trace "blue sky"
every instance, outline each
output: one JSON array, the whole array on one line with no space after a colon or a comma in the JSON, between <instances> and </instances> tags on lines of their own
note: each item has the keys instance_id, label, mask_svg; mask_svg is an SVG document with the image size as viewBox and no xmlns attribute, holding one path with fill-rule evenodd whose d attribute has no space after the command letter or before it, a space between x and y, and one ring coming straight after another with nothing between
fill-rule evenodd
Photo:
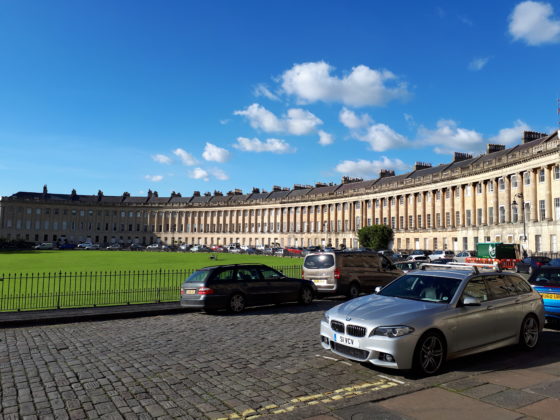
<instances>
[{"instance_id":1,"label":"blue sky","mask_svg":"<svg viewBox=\"0 0 560 420\"><path fill-rule=\"evenodd\" d=\"M380 169L409 170L416 160L436 164L451 161L453 151L481 153L488 142L517 145L523 130L551 132L558 129L557 99L560 94L560 2L479 1L459 2L427 1L140 1L51 1L5 0L0 3L0 195L10 195L18 191L40 191L46 183L50 192L94 194L100 189L107 195L144 195L149 188L164 196L176 191L187 197L194 191L229 191L238 187L248 193L254 187L270 191L273 185L288 187L319 182L340 182L341 176L376 178Z\"/></svg>"}]
</instances>

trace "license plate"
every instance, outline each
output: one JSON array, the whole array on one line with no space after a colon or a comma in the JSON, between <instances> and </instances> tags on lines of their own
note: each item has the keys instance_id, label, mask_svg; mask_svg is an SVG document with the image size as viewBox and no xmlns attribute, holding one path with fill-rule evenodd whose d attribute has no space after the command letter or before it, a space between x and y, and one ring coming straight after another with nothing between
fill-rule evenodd
<instances>
[{"instance_id":1,"label":"license plate","mask_svg":"<svg viewBox=\"0 0 560 420\"><path fill-rule=\"evenodd\" d=\"M543 299L547 299L560 300L560 295L558 294L543 293L541 294L543 298Z\"/></svg>"},{"instance_id":2,"label":"license plate","mask_svg":"<svg viewBox=\"0 0 560 420\"><path fill-rule=\"evenodd\" d=\"M350 338L339 334L334 334L334 341L345 345L355 347L359 347L359 343L357 339Z\"/></svg>"},{"instance_id":3,"label":"license plate","mask_svg":"<svg viewBox=\"0 0 560 420\"><path fill-rule=\"evenodd\" d=\"M319 285L327 285L327 280L323 279L315 279L313 280L314 284Z\"/></svg>"},{"instance_id":4,"label":"license plate","mask_svg":"<svg viewBox=\"0 0 560 420\"><path fill-rule=\"evenodd\" d=\"M187 294L191 295L196 294L196 289L188 289L186 290L186 294Z\"/></svg>"}]
</instances>

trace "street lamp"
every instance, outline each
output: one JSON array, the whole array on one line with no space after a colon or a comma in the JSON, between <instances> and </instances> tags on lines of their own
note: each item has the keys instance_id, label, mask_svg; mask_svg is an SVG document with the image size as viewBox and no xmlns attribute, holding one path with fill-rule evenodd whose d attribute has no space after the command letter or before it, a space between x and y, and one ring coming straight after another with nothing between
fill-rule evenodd
<instances>
[{"instance_id":1,"label":"street lamp","mask_svg":"<svg viewBox=\"0 0 560 420\"><path fill-rule=\"evenodd\" d=\"M525 206L524 197L522 193L519 193L515 194L514 199L512 203L512 206L517 207L517 203L515 199L515 198L519 198L521 201L521 206L522 208L521 215L523 222L523 227L524 231L523 240L525 242L527 241L526 230L525 210Z\"/></svg>"}]
</instances>

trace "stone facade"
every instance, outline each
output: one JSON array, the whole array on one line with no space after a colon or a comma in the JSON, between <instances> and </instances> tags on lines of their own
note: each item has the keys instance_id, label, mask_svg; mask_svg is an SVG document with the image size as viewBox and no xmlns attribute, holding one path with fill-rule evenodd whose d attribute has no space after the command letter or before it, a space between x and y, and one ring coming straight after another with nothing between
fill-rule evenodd
<instances>
[{"instance_id":1,"label":"stone facade","mask_svg":"<svg viewBox=\"0 0 560 420\"><path fill-rule=\"evenodd\" d=\"M255 189L249 195L236 190L224 195L218 192L202 194L195 192L191 198L174 193L169 197L160 197L150 191L147 197L132 197L127 192L120 196L105 196L101 191L96 195L50 194L45 187L42 193L20 192L0 199L0 237L41 242L80 242L88 240L99 243L148 243L225 245L229 244L299 246L324 245L358 247L356 231L362 226L374 224L389 224L395 231L394 248L402 250L419 249L474 249L477 242L496 241L521 244L531 252L558 251L558 237L560 233L560 141L557 131L551 135L526 132L521 144L507 149L499 145L488 145L487 153L476 157L456 152L453 162L433 167L429 164L417 163L413 171L397 176L391 171L382 171L379 178L372 180L344 178L341 184L296 185L293 189L276 187L270 193Z\"/></svg>"}]
</instances>

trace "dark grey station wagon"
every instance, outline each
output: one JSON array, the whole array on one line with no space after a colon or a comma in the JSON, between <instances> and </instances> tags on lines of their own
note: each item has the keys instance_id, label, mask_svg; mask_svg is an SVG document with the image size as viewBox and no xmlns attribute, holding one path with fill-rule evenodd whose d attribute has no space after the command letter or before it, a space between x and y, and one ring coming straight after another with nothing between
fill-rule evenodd
<instances>
[{"instance_id":1,"label":"dark grey station wagon","mask_svg":"<svg viewBox=\"0 0 560 420\"><path fill-rule=\"evenodd\" d=\"M197 270L185 280L181 287L181 306L187 308L196 308L211 312L221 309L226 309L231 312L238 313L244 310L246 306L291 302L299 302L303 304L310 304L316 295L316 288L312 281L288 277L273 268L260 264L237 264L208 267Z\"/></svg>"}]
</instances>

